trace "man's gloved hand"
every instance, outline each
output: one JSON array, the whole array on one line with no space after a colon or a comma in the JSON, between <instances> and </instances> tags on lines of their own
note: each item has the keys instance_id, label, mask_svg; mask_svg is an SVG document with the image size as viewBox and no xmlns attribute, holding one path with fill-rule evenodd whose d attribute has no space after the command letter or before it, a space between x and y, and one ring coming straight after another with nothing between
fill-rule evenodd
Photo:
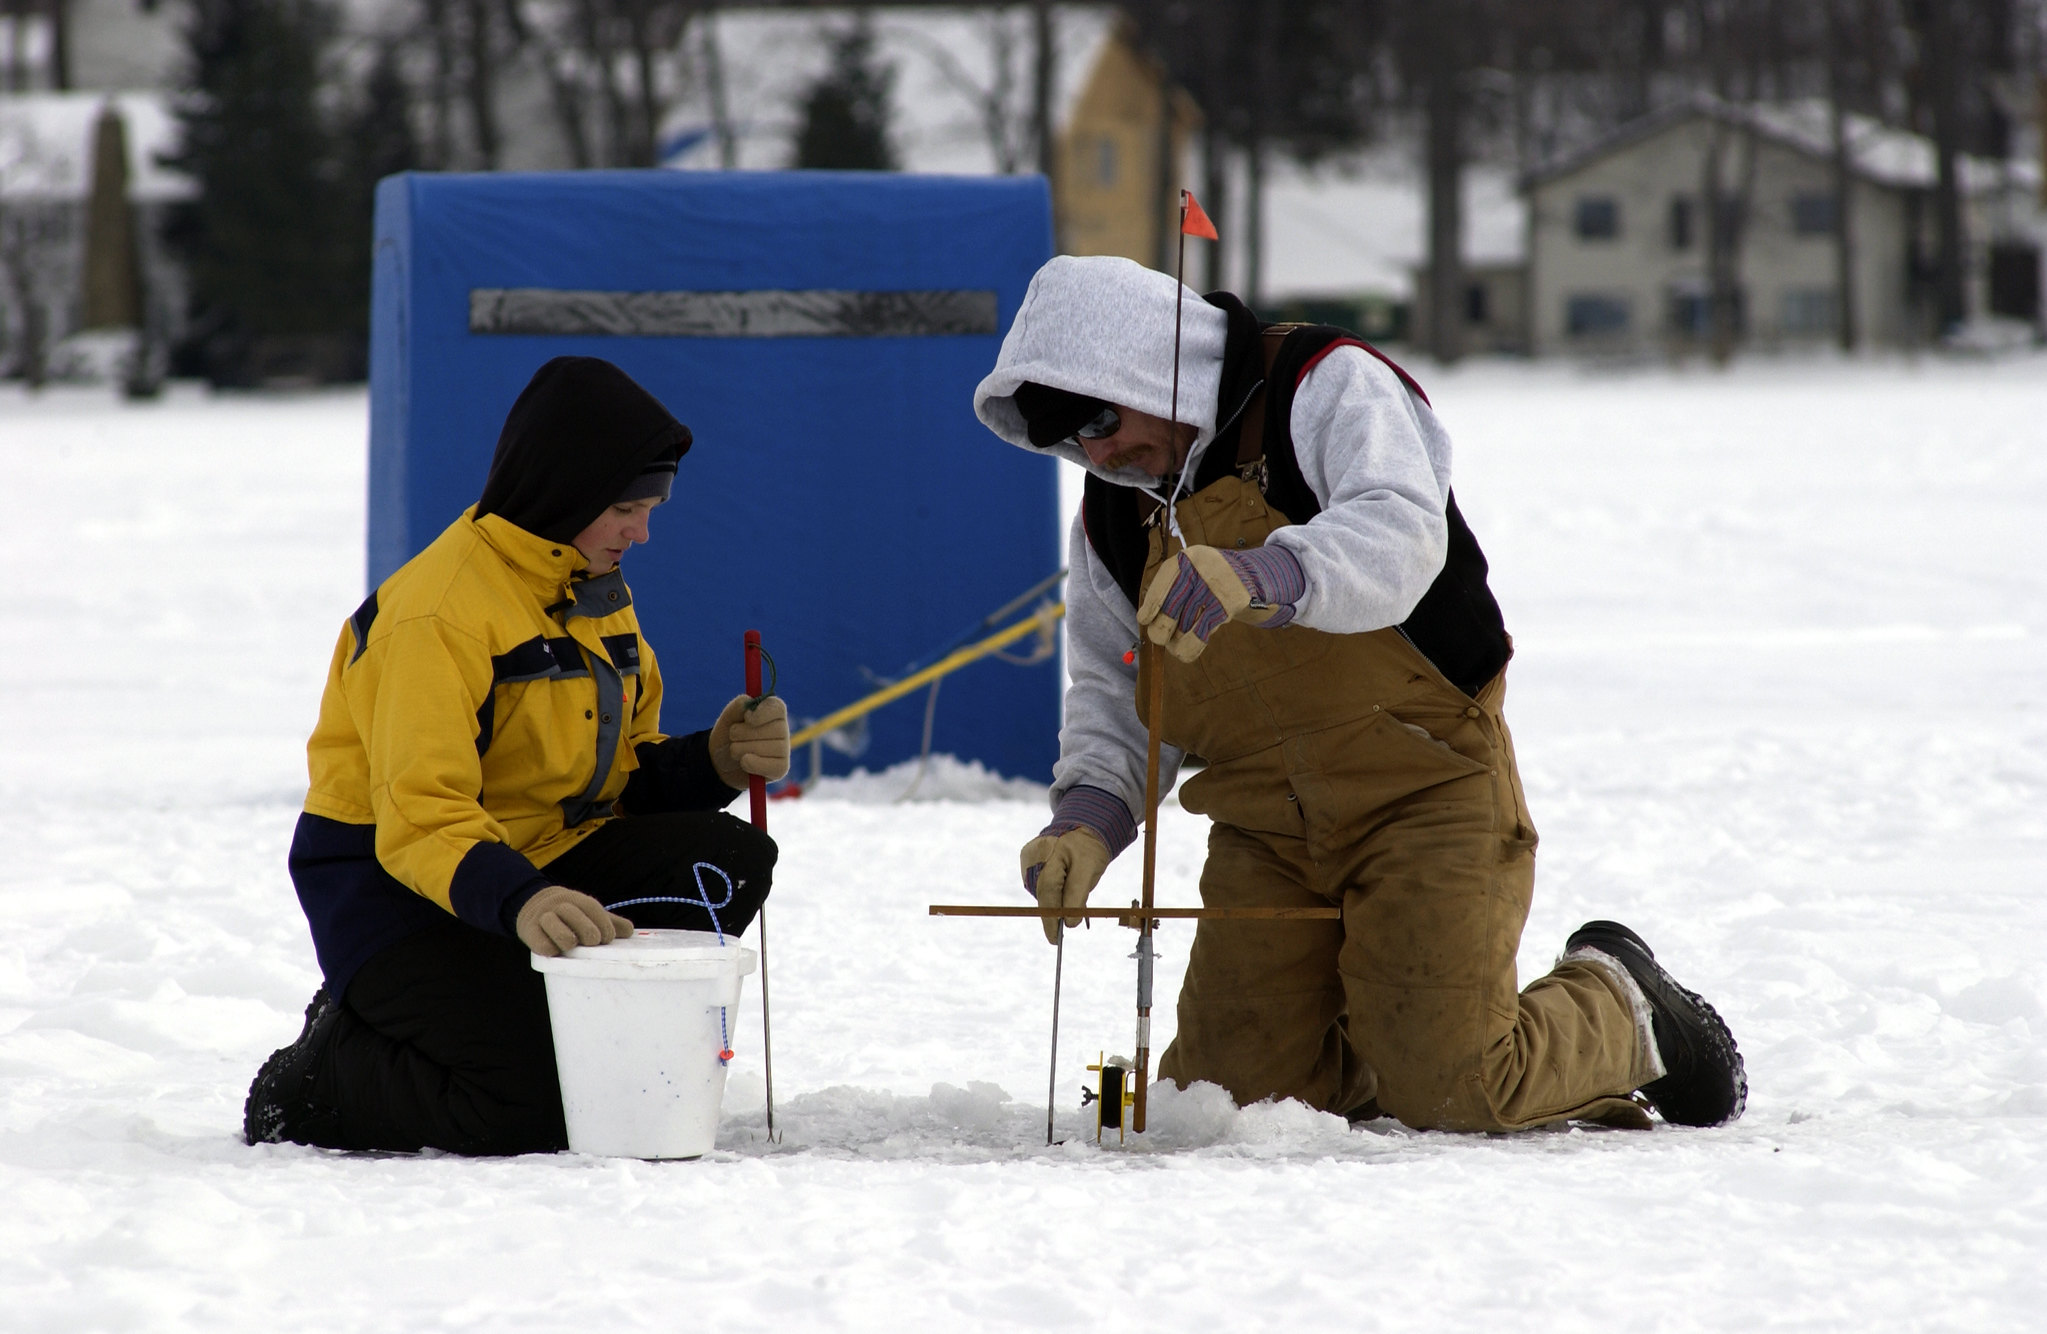
<instances>
[{"instance_id":1,"label":"man's gloved hand","mask_svg":"<svg viewBox=\"0 0 2047 1334\"><path fill-rule=\"evenodd\" d=\"M606 944L621 936L630 936L636 930L632 921L610 912L596 898L561 885L551 885L534 894L518 912L514 932L534 953L551 958L572 947Z\"/></svg>"},{"instance_id":2,"label":"man's gloved hand","mask_svg":"<svg viewBox=\"0 0 2047 1334\"><path fill-rule=\"evenodd\" d=\"M711 730L709 741L710 757L719 778L731 788L746 789L750 776L757 775L773 782L788 773L791 748L786 703L778 696L769 696L754 704L752 697L742 694L727 703Z\"/></svg>"},{"instance_id":3,"label":"man's gloved hand","mask_svg":"<svg viewBox=\"0 0 2047 1334\"><path fill-rule=\"evenodd\" d=\"M1040 908L1084 909L1090 894L1110 862L1112 854L1100 836L1084 825L1058 834L1044 833L1025 844L1020 853L1026 887L1033 891ZM1057 943L1059 919L1047 917L1041 920L1048 942ZM1066 925L1078 926L1081 918L1066 919Z\"/></svg>"},{"instance_id":4,"label":"man's gloved hand","mask_svg":"<svg viewBox=\"0 0 2047 1334\"><path fill-rule=\"evenodd\" d=\"M1050 823L1021 850L1023 884L1043 909L1082 909L1109 862L1135 839L1136 823L1125 801L1109 790L1079 783L1061 794ZM1041 918L1048 942L1058 942L1058 918ZM1077 926L1081 919L1073 918L1068 924Z\"/></svg>"},{"instance_id":5,"label":"man's gloved hand","mask_svg":"<svg viewBox=\"0 0 2047 1334\"><path fill-rule=\"evenodd\" d=\"M1200 656L1210 635L1227 620L1237 620L1271 630L1292 621L1295 604L1305 592L1305 577L1297 558L1283 547L1265 546L1242 551L1226 551L1200 544L1183 549L1172 563L1162 564L1152 577L1137 611L1137 622L1150 639L1186 663Z\"/></svg>"}]
</instances>

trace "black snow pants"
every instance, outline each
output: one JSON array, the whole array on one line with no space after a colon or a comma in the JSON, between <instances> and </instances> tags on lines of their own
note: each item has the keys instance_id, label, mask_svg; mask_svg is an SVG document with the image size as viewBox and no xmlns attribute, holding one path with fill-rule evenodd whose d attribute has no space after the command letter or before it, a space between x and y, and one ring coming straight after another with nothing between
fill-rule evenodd
<instances>
[{"instance_id":1,"label":"black snow pants","mask_svg":"<svg viewBox=\"0 0 2047 1334\"><path fill-rule=\"evenodd\" d=\"M494 1155L563 1150L568 1147L543 980L521 942L480 930L450 916L378 952L352 978L313 1082L314 1099L336 1110L337 1142L322 1147L398 1151L432 1148L461 1154ZM724 933L735 938L752 922L768 892L777 849L767 835L722 811L641 815L613 821L543 869L550 879L613 904L645 896L708 900ZM620 911L639 926L712 930L711 912L694 903L633 906ZM729 903L725 881L706 870L700 891L696 863L715 865L732 881Z\"/></svg>"}]
</instances>

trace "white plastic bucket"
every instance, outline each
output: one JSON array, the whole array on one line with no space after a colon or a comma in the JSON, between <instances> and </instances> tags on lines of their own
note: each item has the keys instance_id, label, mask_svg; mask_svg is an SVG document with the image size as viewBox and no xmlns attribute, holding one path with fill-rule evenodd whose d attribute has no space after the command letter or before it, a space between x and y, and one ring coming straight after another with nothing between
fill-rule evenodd
<instances>
[{"instance_id":1,"label":"white plastic bucket","mask_svg":"<svg viewBox=\"0 0 2047 1334\"><path fill-rule=\"evenodd\" d=\"M573 948L560 957L533 956L533 967L544 975L570 1149L577 1153L649 1159L698 1157L713 1148L726 1078L720 1055L737 1014L744 974L754 971L756 953L705 932L645 929L607 945ZM720 1008L724 1007L726 1034L722 1035Z\"/></svg>"}]
</instances>

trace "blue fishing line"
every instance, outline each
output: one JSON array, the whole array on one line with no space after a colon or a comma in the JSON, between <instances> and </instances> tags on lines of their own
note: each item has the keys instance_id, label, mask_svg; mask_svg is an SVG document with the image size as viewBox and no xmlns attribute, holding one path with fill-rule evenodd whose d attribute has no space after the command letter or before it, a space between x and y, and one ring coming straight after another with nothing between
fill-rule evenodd
<instances>
[{"instance_id":1,"label":"blue fishing line","mask_svg":"<svg viewBox=\"0 0 2047 1334\"><path fill-rule=\"evenodd\" d=\"M607 905L610 910L645 904L668 903L701 906L706 910L721 948L727 943L716 910L731 906L736 891L733 880L720 868L708 862L695 862L691 869L699 893L695 898L676 896L647 896L621 901ZM726 1007L720 1006L721 1045L719 1056L721 1065L728 1065L732 1057ZM725 884L724 898L715 903L711 902L701 874L708 869Z\"/></svg>"}]
</instances>

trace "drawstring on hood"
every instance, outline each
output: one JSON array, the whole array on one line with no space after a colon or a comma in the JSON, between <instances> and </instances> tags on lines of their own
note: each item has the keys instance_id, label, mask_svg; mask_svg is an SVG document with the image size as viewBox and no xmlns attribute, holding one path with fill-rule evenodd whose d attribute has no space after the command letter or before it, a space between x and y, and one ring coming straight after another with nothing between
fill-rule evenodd
<instances>
[{"instance_id":1,"label":"drawstring on hood","mask_svg":"<svg viewBox=\"0 0 2047 1334\"><path fill-rule=\"evenodd\" d=\"M647 496L674 474L674 464L690 447L693 435L656 398L618 367L600 358L563 356L552 359L537 370L508 413L474 517L496 514L525 531L552 542L569 543L630 489Z\"/></svg>"},{"instance_id":2,"label":"drawstring on hood","mask_svg":"<svg viewBox=\"0 0 2047 1334\"><path fill-rule=\"evenodd\" d=\"M1178 478L1190 477L1214 433L1229 316L1169 276L1120 257L1058 256L1046 263L1033 277L992 370L976 387L974 405L977 417L999 437L1019 447L1064 458L1113 483L1148 491L1172 508L1157 479L1132 466L1108 472L1093 466L1080 448L1065 442L1041 449L1031 444L1028 422L1014 399L1019 388L1029 382L1195 426L1198 433ZM1179 396L1175 412L1172 395L1175 297L1182 301Z\"/></svg>"}]
</instances>

